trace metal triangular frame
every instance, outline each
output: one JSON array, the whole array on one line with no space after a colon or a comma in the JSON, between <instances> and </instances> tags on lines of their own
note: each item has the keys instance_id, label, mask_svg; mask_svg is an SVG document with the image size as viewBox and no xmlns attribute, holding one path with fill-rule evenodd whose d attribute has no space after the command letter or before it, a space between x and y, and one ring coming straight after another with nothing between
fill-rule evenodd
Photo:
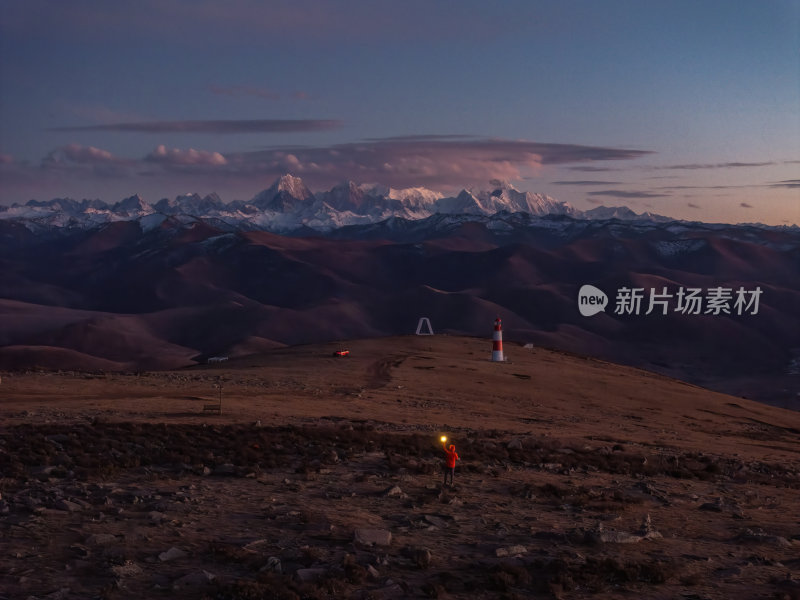
<instances>
[{"instance_id":1,"label":"metal triangular frame","mask_svg":"<svg viewBox=\"0 0 800 600\"><path fill-rule=\"evenodd\" d=\"M416 335L434 335L430 321L429 317L421 317L419 320L416 331ZM427 331L423 332L423 327L427 325Z\"/></svg>"}]
</instances>

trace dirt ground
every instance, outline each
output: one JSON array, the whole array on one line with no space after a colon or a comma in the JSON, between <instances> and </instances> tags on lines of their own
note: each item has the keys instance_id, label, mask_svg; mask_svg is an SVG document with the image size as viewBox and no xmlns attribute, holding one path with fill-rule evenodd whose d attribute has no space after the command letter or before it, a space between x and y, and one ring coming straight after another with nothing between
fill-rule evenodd
<instances>
[{"instance_id":1,"label":"dirt ground","mask_svg":"<svg viewBox=\"0 0 800 600\"><path fill-rule=\"evenodd\" d=\"M171 372L141 373L2 373L0 397L0 598L546 598L800 598L800 414L713 392L650 373L544 349L506 345L507 363L490 363L491 341L469 338L414 336L280 349L264 355ZM455 443L460 456L453 488L442 486L440 435ZM219 415L202 410L221 396L223 409ZM347 359L331 356L340 347L351 350Z\"/></svg>"}]
</instances>

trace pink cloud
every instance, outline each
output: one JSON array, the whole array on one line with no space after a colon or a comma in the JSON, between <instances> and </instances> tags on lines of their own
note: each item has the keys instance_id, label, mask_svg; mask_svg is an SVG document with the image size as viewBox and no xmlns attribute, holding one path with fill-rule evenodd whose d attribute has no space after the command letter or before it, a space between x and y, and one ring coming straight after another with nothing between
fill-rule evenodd
<instances>
[{"instance_id":1,"label":"pink cloud","mask_svg":"<svg viewBox=\"0 0 800 600\"><path fill-rule=\"evenodd\" d=\"M3 153L0 153L0 165L6 164L4 165L12 164L14 163L14 159L11 155Z\"/></svg>"},{"instance_id":2,"label":"pink cloud","mask_svg":"<svg viewBox=\"0 0 800 600\"><path fill-rule=\"evenodd\" d=\"M221 153L198 150L191 148L188 149L168 148L164 144L157 146L155 150L146 156L144 160L159 163L163 165L194 166L198 165L216 167L227 164L227 160Z\"/></svg>"},{"instance_id":3,"label":"pink cloud","mask_svg":"<svg viewBox=\"0 0 800 600\"><path fill-rule=\"evenodd\" d=\"M109 151L91 146L84 146L74 143L56 149L49 153L42 161L42 166L57 166L72 163L81 165L106 164L120 163L125 161L116 157Z\"/></svg>"},{"instance_id":4,"label":"pink cloud","mask_svg":"<svg viewBox=\"0 0 800 600\"><path fill-rule=\"evenodd\" d=\"M115 181L125 191L140 185L166 193L177 188L214 189L223 194L240 193L246 195L271 183L280 175L290 173L301 177L313 189L327 188L347 179L363 182L376 182L396 187L424 186L444 192L456 192L463 187L483 187L492 179L517 181L551 164L598 162L634 159L647 153L639 150L456 136L437 136L425 135L386 139L376 139L330 146L278 148L247 152L222 152L158 145L147 155L136 158L121 158L104 149L76 144L59 147L48 154L38 167L16 163L3 166L5 184L13 175L19 186L38 183L60 193L72 189L88 190L81 193L97 195L90 190L110 189Z\"/></svg>"},{"instance_id":5,"label":"pink cloud","mask_svg":"<svg viewBox=\"0 0 800 600\"><path fill-rule=\"evenodd\" d=\"M422 185L442 189L484 184L491 179L516 180L537 172L544 165L598 161L631 159L648 153L644 151L563 144L550 144L515 140L470 138L457 136L410 136L380 140L370 140L326 147L306 147L294 148L289 152L277 149L227 155L230 167L242 173L268 173L272 176L289 170L316 185L329 185L350 178L360 181L377 181L394 186Z\"/></svg>"}]
</instances>

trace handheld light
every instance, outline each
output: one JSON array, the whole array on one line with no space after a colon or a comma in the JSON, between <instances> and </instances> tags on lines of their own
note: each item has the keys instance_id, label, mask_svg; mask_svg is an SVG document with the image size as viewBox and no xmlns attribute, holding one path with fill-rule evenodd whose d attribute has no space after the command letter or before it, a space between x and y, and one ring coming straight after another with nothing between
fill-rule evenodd
<instances>
[{"instance_id":1,"label":"handheld light","mask_svg":"<svg viewBox=\"0 0 800 600\"><path fill-rule=\"evenodd\" d=\"M441 436L441 442L443 443L447 441L447 437L445 436Z\"/></svg>"}]
</instances>

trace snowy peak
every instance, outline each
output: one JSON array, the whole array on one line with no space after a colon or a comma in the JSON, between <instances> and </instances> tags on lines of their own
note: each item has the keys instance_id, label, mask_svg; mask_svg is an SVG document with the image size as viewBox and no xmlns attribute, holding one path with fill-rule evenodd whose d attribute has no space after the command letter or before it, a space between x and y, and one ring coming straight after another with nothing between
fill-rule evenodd
<instances>
[{"instance_id":1,"label":"snowy peak","mask_svg":"<svg viewBox=\"0 0 800 600\"><path fill-rule=\"evenodd\" d=\"M305 185L300 178L289 175L283 175L270 187L253 197L249 203L260 209L278 212L287 212L314 201L314 195Z\"/></svg>"},{"instance_id":2,"label":"snowy peak","mask_svg":"<svg viewBox=\"0 0 800 600\"><path fill-rule=\"evenodd\" d=\"M371 187L367 186L362 187L352 181L347 181L335 186L330 190L321 194L320 199L326 204L333 209L340 212L349 211L355 214L366 214L373 208L381 204L384 189L378 186Z\"/></svg>"},{"instance_id":3,"label":"snowy peak","mask_svg":"<svg viewBox=\"0 0 800 600\"><path fill-rule=\"evenodd\" d=\"M148 204L137 194L116 203L111 209L114 213L123 216L140 216L145 214L149 214L153 212L153 208Z\"/></svg>"},{"instance_id":4,"label":"snowy peak","mask_svg":"<svg viewBox=\"0 0 800 600\"><path fill-rule=\"evenodd\" d=\"M568 203L557 200L546 195L519 191L507 182L493 179L490 183L492 187L491 191L478 191L477 196L485 208L492 214L503 210L510 212L524 212L532 215L541 216L550 214L578 216L578 211Z\"/></svg>"},{"instance_id":5,"label":"snowy peak","mask_svg":"<svg viewBox=\"0 0 800 600\"><path fill-rule=\"evenodd\" d=\"M399 201L411 208L425 208L433 206L436 202L444 196L440 193L421 187L412 187L414 188L396 189L389 188L384 196L390 199Z\"/></svg>"},{"instance_id":6,"label":"snowy peak","mask_svg":"<svg viewBox=\"0 0 800 600\"><path fill-rule=\"evenodd\" d=\"M635 221L640 220L644 221L665 222L673 220L664 216L649 212L645 212L640 214L635 212L626 206L614 207L599 206L583 212L583 218L594 220L607 220L614 219L626 221Z\"/></svg>"},{"instance_id":7,"label":"snowy peak","mask_svg":"<svg viewBox=\"0 0 800 600\"><path fill-rule=\"evenodd\" d=\"M469 190L462 190L455 198L441 198L436 203L436 212L448 214L486 214L487 210L479 198Z\"/></svg>"},{"instance_id":8,"label":"snowy peak","mask_svg":"<svg viewBox=\"0 0 800 600\"><path fill-rule=\"evenodd\" d=\"M626 207L597 207L584 213L568 204L545 195L519 190L506 181L492 180L488 190L462 190L455 196L449 196L421 187L394 189L378 183L359 184L349 180L315 195L299 177L284 174L268 188L247 201L237 200L226 204L214 193L202 197L196 193L181 194L174 199L163 198L151 206L136 194L111 206L99 200L74 200L66 197L43 202L32 200L24 205L16 204L0 211L0 219L21 221L33 228L89 227L120 220L136 220L154 226L165 219L185 223L202 220L227 230L263 230L279 233L296 232L311 229L322 232L334 230L345 226L377 224L394 218L410 222L419 221L438 215L453 219L494 219L493 226L501 227L503 218L515 214L528 219L554 215L590 220L619 220L645 222L663 222L671 219L648 213L638 214Z\"/></svg>"}]
</instances>

